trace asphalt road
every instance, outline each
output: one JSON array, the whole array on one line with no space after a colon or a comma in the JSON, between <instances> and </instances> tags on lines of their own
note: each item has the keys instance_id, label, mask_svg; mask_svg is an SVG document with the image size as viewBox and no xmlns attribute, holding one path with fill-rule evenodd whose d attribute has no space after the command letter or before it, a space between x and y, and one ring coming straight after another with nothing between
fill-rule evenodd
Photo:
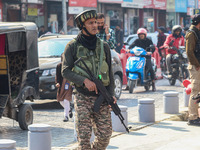
<instances>
[{"instance_id":1,"label":"asphalt road","mask_svg":"<svg viewBox=\"0 0 200 150\"><path fill-rule=\"evenodd\" d=\"M150 91L146 92L144 87L136 87L131 95L128 91L123 91L123 92L118 102L119 105L124 105L128 107L128 125L134 128L145 123L138 122L138 99L145 98L151 98L155 99L155 103L156 121L160 121L168 115L163 113L163 92L170 91L175 91L179 92L179 107L183 107L183 88L178 80L175 86L170 86L168 80L163 79L156 81L156 85L157 91L155 92ZM70 144L74 142L75 138L74 133L74 120L72 119L68 122L63 122L63 110L58 103L54 100L41 100L39 101L35 101L35 103L44 103L33 106L34 112L34 123L41 123L48 124L52 126L51 132L52 136L52 147L65 147ZM0 121L0 139L11 139L16 141L16 147L28 147L28 131L24 131L20 129L17 122L7 118L3 117Z\"/></svg>"}]
</instances>

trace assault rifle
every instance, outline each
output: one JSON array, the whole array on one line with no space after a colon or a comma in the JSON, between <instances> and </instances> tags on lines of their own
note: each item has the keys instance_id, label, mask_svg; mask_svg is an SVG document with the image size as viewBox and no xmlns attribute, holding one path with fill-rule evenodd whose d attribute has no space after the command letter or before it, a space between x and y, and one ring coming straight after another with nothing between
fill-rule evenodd
<instances>
[{"instance_id":1,"label":"assault rifle","mask_svg":"<svg viewBox=\"0 0 200 150\"><path fill-rule=\"evenodd\" d=\"M198 95L192 97L193 100L196 100L195 104L196 102L196 104L200 102L200 93L196 94Z\"/></svg>"},{"instance_id":2,"label":"assault rifle","mask_svg":"<svg viewBox=\"0 0 200 150\"><path fill-rule=\"evenodd\" d=\"M94 110L95 112L99 112L100 108L100 106L104 100L109 104L107 105L110 105L112 109L115 114L116 115L118 116L121 122L125 128L128 133L129 133L129 129L126 126L123 121L124 121L124 117L122 116L121 111L117 104L113 102L115 101L114 100L113 98L107 90L101 81L94 76L86 64L83 60L82 58L79 58L74 64L88 74L90 78L90 80L94 82L99 92L99 96L96 100L94 106ZM78 66L78 62L82 62L85 67L86 68L84 68L79 65Z\"/></svg>"}]
</instances>

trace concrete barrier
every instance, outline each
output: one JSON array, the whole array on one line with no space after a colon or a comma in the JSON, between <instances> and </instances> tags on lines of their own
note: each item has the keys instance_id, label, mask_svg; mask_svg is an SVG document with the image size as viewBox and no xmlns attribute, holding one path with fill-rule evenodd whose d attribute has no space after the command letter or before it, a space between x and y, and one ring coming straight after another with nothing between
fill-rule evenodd
<instances>
[{"instance_id":1,"label":"concrete barrier","mask_svg":"<svg viewBox=\"0 0 200 150\"><path fill-rule=\"evenodd\" d=\"M16 141L8 139L0 139L0 150L16 150Z\"/></svg>"},{"instance_id":2,"label":"concrete barrier","mask_svg":"<svg viewBox=\"0 0 200 150\"><path fill-rule=\"evenodd\" d=\"M121 122L118 116L115 115L113 111L111 112L112 126L113 131L118 132L126 132L126 130L122 123ZM123 115L125 125L127 126L128 124L128 116L127 111L128 107L127 106L119 105L119 107L121 111L122 117Z\"/></svg>"},{"instance_id":3,"label":"concrete barrier","mask_svg":"<svg viewBox=\"0 0 200 150\"><path fill-rule=\"evenodd\" d=\"M50 133L51 126L46 124L33 124L28 126L29 131L28 132L28 149L31 150L51 150L51 131Z\"/></svg>"},{"instance_id":4,"label":"concrete barrier","mask_svg":"<svg viewBox=\"0 0 200 150\"><path fill-rule=\"evenodd\" d=\"M164 113L172 114L176 114L179 113L179 99L178 94L180 93L176 92L173 92L174 91L170 92L164 92L163 95L164 104L163 102L164 106Z\"/></svg>"},{"instance_id":5,"label":"concrete barrier","mask_svg":"<svg viewBox=\"0 0 200 150\"><path fill-rule=\"evenodd\" d=\"M183 91L183 97L184 103L184 107L188 107L189 103L190 93L188 96L186 93L186 88L184 88Z\"/></svg>"},{"instance_id":6,"label":"concrete barrier","mask_svg":"<svg viewBox=\"0 0 200 150\"><path fill-rule=\"evenodd\" d=\"M139 99L138 102L138 107L139 121L142 122L155 122L155 108L154 104L155 100L150 98L142 98L144 99Z\"/></svg>"}]
</instances>

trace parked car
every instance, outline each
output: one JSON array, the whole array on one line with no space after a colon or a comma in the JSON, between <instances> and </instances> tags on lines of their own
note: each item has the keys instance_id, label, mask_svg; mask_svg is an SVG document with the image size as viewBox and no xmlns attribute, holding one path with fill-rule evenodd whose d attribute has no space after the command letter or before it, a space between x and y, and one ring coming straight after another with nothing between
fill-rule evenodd
<instances>
[{"instance_id":1,"label":"parked car","mask_svg":"<svg viewBox=\"0 0 200 150\"><path fill-rule=\"evenodd\" d=\"M60 64L61 59L61 55L64 51L65 47L69 41L70 41L77 36L75 35L47 35L49 36L45 36L38 39L38 45L39 65L39 72L40 88L39 90L40 94L40 98L45 99L43 98L48 98L52 99L56 98L56 94L57 88L56 90L55 83L56 67L59 62ZM114 75L115 83L115 95L119 100L120 94L121 96L122 84L122 74L123 76L121 62L117 53L113 50L111 50L112 62L112 66Z\"/></svg>"}]
</instances>

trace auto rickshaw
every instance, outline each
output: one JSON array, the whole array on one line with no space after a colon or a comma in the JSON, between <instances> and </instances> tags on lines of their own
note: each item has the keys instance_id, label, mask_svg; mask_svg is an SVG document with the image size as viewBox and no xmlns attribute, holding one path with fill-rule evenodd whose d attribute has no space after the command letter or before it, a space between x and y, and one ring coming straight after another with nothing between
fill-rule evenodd
<instances>
[{"instance_id":1,"label":"auto rickshaw","mask_svg":"<svg viewBox=\"0 0 200 150\"><path fill-rule=\"evenodd\" d=\"M39 98L39 69L38 58L37 43L38 31L37 26L33 23L28 22L24 23L16 23L0 22L0 118L5 117L16 120L19 124L20 128L27 131L29 125L33 123L33 112L32 108L30 104L24 104L25 100L29 100L33 101L33 99Z\"/></svg>"}]
</instances>

